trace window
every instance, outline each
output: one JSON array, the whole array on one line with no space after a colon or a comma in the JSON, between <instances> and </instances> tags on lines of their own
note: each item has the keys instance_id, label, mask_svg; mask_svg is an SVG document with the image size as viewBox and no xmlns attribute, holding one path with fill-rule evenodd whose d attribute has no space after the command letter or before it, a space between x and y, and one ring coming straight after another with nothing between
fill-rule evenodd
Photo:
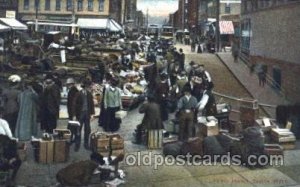
<instances>
[{"instance_id":1,"label":"window","mask_svg":"<svg viewBox=\"0 0 300 187\"><path fill-rule=\"evenodd\" d=\"M102 12L104 11L104 1L106 0L99 0L99 11Z\"/></svg>"},{"instance_id":2,"label":"window","mask_svg":"<svg viewBox=\"0 0 300 187\"><path fill-rule=\"evenodd\" d=\"M83 0L78 0L77 5L77 11L82 11L83 9Z\"/></svg>"},{"instance_id":3,"label":"window","mask_svg":"<svg viewBox=\"0 0 300 187\"><path fill-rule=\"evenodd\" d=\"M56 0L56 11L60 11L61 9L61 0Z\"/></svg>"},{"instance_id":4,"label":"window","mask_svg":"<svg viewBox=\"0 0 300 187\"><path fill-rule=\"evenodd\" d=\"M68 11L72 11L73 9L73 7L72 0L67 0L67 6L66 4L67 10Z\"/></svg>"},{"instance_id":5,"label":"window","mask_svg":"<svg viewBox=\"0 0 300 187\"><path fill-rule=\"evenodd\" d=\"M50 0L46 0L45 3L45 10L50 10Z\"/></svg>"},{"instance_id":6,"label":"window","mask_svg":"<svg viewBox=\"0 0 300 187\"><path fill-rule=\"evenodd\" d=\"M251 21L250 19L246 19L241 22L241 49L242 53L247 54L249 53L250 46L251 34L252 36L251 31L252 33L251 26Z\"/></svg>"},{"instance_id":7,"label":"window","mask_svg":"<svg viewBox=\"0 0 300 187\"><path fill-rule=\"evenodd\" d=\"M29 10L29 0L24 0L24 4L23 9L25 10Z\"/></svg>"},{"instance_id":8,"label":"window","mask_svg":"<svg viewBox=\"0 0 300 187\"><path fill-rule=\"evenodd\" d=\"M88 0L88 11L93 11L93 0Z\"/></svg>"},{"instance_id":9,"label":"window","mask_svg":"<svg viewBox=\"0 0 300 187\"><path fill-rule=\"evenodd\" d=\"M40 0L35 0L35 9L41 10L40 9Z\"/></svg>"},{"instance_id":10,"label":"window","mask_svg":"<svg viewBox=\"0 0 300 187\"><path fill-rule=\"evenodd\" d=\"M226 14L230 14L231 10L230 4L228 3L226 3L225 6L225 12Z\"/></svg>"}]
</instances>

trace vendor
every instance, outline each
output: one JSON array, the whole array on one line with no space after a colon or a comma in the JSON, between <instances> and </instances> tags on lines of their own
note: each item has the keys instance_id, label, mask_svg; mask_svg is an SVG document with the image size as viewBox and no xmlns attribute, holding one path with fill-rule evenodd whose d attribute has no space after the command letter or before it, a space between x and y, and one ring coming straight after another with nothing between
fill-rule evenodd
<instances>
[{"instance_id":1,"label":"vendor","mask_svg":"<svg viewBox=\"0 0 300 187\"><path fill-rule=\"evenodd\" d=\"M0 108L0 172L7 172L8 175L5 186L13 186L12 182L13 183L17 173L22 163L17 153L17 142L13 139L11 131L7 122L2 117L3 112L3 108Z\"/></svg>"},{"instance_id":2,"label":"vendor","mask_svg":"<svg viewBox=\"0 0 300 187\"><path fill-rule=\"evenodd\" d=\"M195 111L197 104L197 99L193 96L191 94L191 90L190 86L185 86L183 89L183 91L184 95L179 99L177 107L177 112L179 115L179 139L180 141L184 141L188 140L188 138L192 137L193 133L194 117Z\"/></svg>"},{"instance_id":3,"label":"vendor","mask_svg":"<svg viewBox=\"0 0 300 187\"><path fill-rule=\"evenodd\" d=\"M198 111L202 113L200 114L203 116L213 116L217 114L217 110L216 105L215 98L211 91L209 90L205 90L203 94L202 98L198 104L197 105Z\"/></svg>"}]
</instances>

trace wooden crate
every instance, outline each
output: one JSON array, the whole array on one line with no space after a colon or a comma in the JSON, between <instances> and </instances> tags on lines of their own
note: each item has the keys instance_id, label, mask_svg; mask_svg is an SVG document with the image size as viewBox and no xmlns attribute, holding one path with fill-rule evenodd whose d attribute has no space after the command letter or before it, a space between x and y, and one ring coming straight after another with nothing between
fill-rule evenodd
<instances>
[{"instance_id":1,"label":"wooden crate","mask_svg":"<svg viewBox=\"0 0 300 187\"><path fill-rule=\"evenodd\" d=\"M68 129L54 129L53 132L53 134L57 135L57 138L63 140L70 140L71 136L71 131Z\"/></svg>"},{"instance_id":2,"label":"wooden crate","mask_svg":"<svg viewBox=\"0 0 300 187\"><path fill-rule=\"evenodd\" d=\"M53 163L54 159L54 153L53 155L54 149L54 142L53 140L47 141L41 140L39 143L39 153L38 162L41 163L48 164Z\"/></svg>"},{"instance_id":3,"label":"wooden crate","mask_svg":"<svg viewBox=\"0 0 300 187\"><path fill-rule=\"evenodd\" d=\"M116 150L112 150L112 152L111 156L117 156L121 154L125 154L125 153L124 149L118 149ZM109 151L99 151L101 150L97 151L98 153L105 157L108 157L109 155Z\"/></svg>"},{"instance_id":4,"label":"wooden crate","mask_svg":"<svg viewBox=\"0 0 300 187\"><path fill-rule=\"evenodd\" d=\"M112 150L124 149L124 139L118 134L110 134L112 135L104 134L100 134L92 136L91 137L91 146L92 150L103 151L101 152L109 151L110 147L111 147ZM111 142L110 141L111 138ZM111 143L111 145L109 144Z\"/></svg>"},{"instance_id":5,"label":"wooden crate","mask_svg":"<svg viewBox=\"0 0 300 187\"><path fill-rule=\"evenodd\" d=\"M67 141L65 140L55 140L54 143L54 162L66 162L68 160L69 154L69 146Z\"/></svg>"},{"instance_id":6,"label":"wooden crate","mask_svg":"<svg viewBox=\"0 0 300 187\"><path fill-rule=\"evenodd\" d=\"M162 148L163 138L163 130L149 130L148 133L148 148L151 149L158 149Z\"/></svg>"},{"instance_id":7,"label":"wooden crate","mask_svg":"<svg viewBox=\"0 0 300 187\"><path fill-rule=\"evenodd\" d=\"M205 124L201 124L200 129L200 133L204 136L214 136L219 134L219 130L218 123L216 122L209 122Z\"/></svg>"},{"instance_id":8,"label":"wooden crate","mask_svg":"<svg viewBox=\"0 0 300 187\"><path fill-rule=\"evenodd\" d=\"M269 155L283 155L283 150L284 150L282 146L278 144L266 144L264 145L265 149L264 147L265 152Z\"/></svg>"}]
</instances>

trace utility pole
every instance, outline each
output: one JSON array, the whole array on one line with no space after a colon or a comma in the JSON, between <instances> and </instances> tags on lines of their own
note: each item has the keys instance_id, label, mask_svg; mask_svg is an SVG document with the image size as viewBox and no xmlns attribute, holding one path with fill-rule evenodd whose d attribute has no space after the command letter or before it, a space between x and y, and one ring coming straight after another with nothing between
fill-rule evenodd
<instances>
[{"instance_id":1,"label":"utility pole","mask_svg":"<svg viewBox=\"0 0 300 187\"><path fill-rule=\"evenodd\" d=\"M219 52L220 44L220 28L219 24L220 20L219 21L220 15L220 0L216 0L217 4L216 2L216 44L215 49L216 47L216 52Z\"/></svg>"},{"instance_id":2,"label":"utility pole","mask_svg":"<svg viewBox=\"0 0 300 187\"><path fill-rule=\"evenodd\" d=\"M148 36L148 30L149 20L148 9L147 7L146 20L146 32Z\"/></svg>"},{"instance_id":3,"label":"utility pole","mask_svg":"<svg viewBox=\"0 0 300 187\"><path fill-rule=\"evenodd\" d=\"M39 31L38 30L38 12L39 4L39 0L35 0L35 32Z\"/></svg>"}]
</instances>

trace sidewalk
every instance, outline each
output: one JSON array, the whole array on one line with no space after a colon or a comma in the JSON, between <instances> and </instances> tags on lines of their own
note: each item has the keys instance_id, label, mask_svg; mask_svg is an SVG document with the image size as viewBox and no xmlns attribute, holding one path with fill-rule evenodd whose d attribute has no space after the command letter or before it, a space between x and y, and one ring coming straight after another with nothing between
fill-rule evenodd
<instances>
[{"instance_id":1,"label":"sidewalk","mask_svg":"<svg viewBox=\"0 0 300 187\"><path fill-rule=\"evenodd\" d=\"M270 115L271 118L275 118L276 106L279 105L287 104L288 102L278 93L267 84L263 87L260 86L259 83L258 77L255 72L251 74L248 67L247 66L243 61L239 60L239 62L234 62L234 60L231 54L232 53L229 53L221 52L216 54L219 59L223 62L232 73L241 83L251 94L254 98L258 100L259 104L267 105L271 105L275 107L270 107L262 106L266 112Z\"/></svg>"}]
</instances>

